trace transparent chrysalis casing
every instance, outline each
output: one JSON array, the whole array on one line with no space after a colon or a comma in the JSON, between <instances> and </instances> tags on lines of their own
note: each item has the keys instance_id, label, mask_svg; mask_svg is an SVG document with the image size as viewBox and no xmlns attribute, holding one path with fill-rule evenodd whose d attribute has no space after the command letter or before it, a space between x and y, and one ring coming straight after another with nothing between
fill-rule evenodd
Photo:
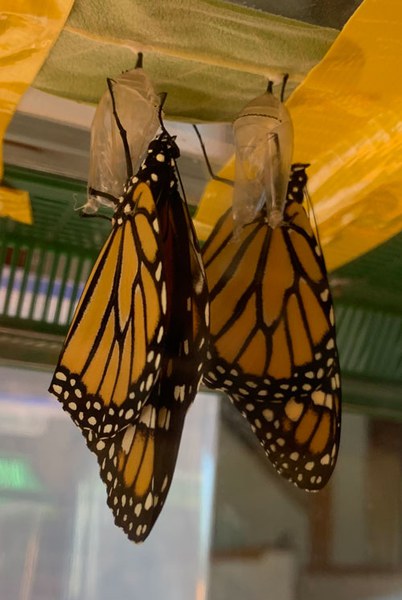
<instances>
[{"instance_id":1,"label":"transparent chrysalis casing","mask_svg":"<svg viewBox=\"0 0 402 600\"><path fill-rule=\"evenodd\" d=\"M268 223L274 228L281 223L285 203L293 150L293 128L290 115L284 104L269 91L252 100L245 106L234 121L235 153L235 177L233 203L233 215L237 229L253 221L266 205Z\"/></svg>"},{"instance_id":2,"label":"transparent chrysalis casing","mask_svg":"<svg viewBox=\"0 0 402 600\"><path fill-rule=\"evenodd\" d=\"M128 177L126 157L121 135L113 113L112 99L108 88L100 99L95 113L91 128L90 157L88 184L88 200L83 209L85 213L95 213L101 204L113 206L113 202L91 191L91 189L109 194L117 198L123 193L123 189ZM136 173L151 141L154 137L159 127L158 112L160 101L154 90L150 80L142 68L138 67L123 73L111 81L115 100L115 108L122 126L126 132L133 174Z\"/></svg>"}]
</instances>

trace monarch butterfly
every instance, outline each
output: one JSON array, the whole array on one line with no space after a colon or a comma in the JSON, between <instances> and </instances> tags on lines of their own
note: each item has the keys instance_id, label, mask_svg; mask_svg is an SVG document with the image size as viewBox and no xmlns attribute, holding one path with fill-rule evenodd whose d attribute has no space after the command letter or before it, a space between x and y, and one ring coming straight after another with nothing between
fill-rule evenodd
<instances>
[{"instance_id":1,"label":"monarch butterfly","mask_svg":"<svg viewBox=\"0 0 402 600\"><path fill-rule=\"evenodd\" d=\"M267 206L263 207L260 215L234 235L231 208L220 218L202 250L210 294L211 315L210 342L204 380L207 386L225 391L241 413L248 421L278 473L305 490L318 490L326 484L334 468L339 446L341 415L341 398L339 364L335 338L334 313L323 256L302 204L307 178L304 164L294 164L291 169L282 223L273 229L268 223Z\"/></svg>"},{"instance_id":2,"label":"monarch butterfly","mask_svg":"<svg viewBox=\"0 0 402 600\"><path fill-rule=\"evenodd\" d=\"M113 511L116 524L124 529L129 538L137 542L144 540L150 532L164 504L172 479L186 413L195 396L202 378L203 363L206 357L208 334L208 296L204 273L192 224L186 205L179 195L171 158L172 141L167 139L165 133L151 143L148 157L145 163L147 169L150 160L161 161L161 156L165 157L163 164L170 167L170 182L174 182L168 194L163 194L154 189L163 250L163 263L166 274L166 330L160 366L160 375L147 400L137 414L137 420L113 437L101 439L91 432L85 432L89 448L97 454L102 478L108 488L108 504ZM140 171L137 176L140 180L144 172ZM160 170L157 179L161 180Z\"/></svg>"},{"instance_id":3,"label":"monarch butterfly","mask_svg":"<svg viewBox=\"0 0 402 600\"><path fill-rule=\"evenodd\" d=\"M161 121L162 132L151 142L145 159L136 175L128 180L123 195L116 199L111 234L102 249L85 288L72 322L50 388L83 431L89 448L97 455L101 477L107 486L108 500L118 526L122 527L131 540L139 542L147 537L163 506L173 475L186 413L199 388L207 348L209 308L205 274L195 233L186 203L179 194L175 160L179 155L179 149ZM109 83L114 115L120 129L124 131L115 108L113 86ZM121 135L127 153L126 137Z\"/></svg>"}]
</instances>

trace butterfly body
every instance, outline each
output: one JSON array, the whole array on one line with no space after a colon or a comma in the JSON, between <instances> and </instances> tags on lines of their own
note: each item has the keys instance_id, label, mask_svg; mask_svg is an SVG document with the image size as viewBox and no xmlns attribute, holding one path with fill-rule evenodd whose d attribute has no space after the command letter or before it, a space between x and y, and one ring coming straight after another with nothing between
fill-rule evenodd
<instances>
[{"instance_id":1,"label":"butterfly body","mask_svg":"<svg viewBox=\"0 0 402 600\"><path fill-rule=\"evenodd\" d=\"M203 248L203 255L210 292L211 310L211 339L204 380L209 387L225 391L234 404L248 421L277 471L298 486L308 490L320 489L327 482L335 464L339 445L341 398L338 355L335 340L333 307L323 257L302 205L306 180L305 165L293 165L282 223L277 227L271 228L264 213L234 236L230 211L223 216Z\"/></svg>"}]
</instances>

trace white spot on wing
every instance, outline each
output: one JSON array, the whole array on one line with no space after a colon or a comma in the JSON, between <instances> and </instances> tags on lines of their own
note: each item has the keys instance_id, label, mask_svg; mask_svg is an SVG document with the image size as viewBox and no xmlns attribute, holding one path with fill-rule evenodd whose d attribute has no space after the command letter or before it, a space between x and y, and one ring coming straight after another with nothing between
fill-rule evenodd
<instances>
[{"instance_id":1,"label":"white spot on wing","mask_svg":"<svg viewBox=\"0 0 402 600\"><path fill-rule=\"evenodd\" d=\"M155 277L157 281L160 281L162 270L162 262L159 262L159 263L155 272Z\"/></svg>"},{"instance_id":2,"label":"white spot on wing","mask_svg":"<svg viewBox=\"0 0 402 600\"><path fill-rule=\"evenodd\" d=\"M168 475L166 475L163 482L161 488L161 490L163 493L166 488L169 480L168 478Z\"/></svg>"},{"instance_id":3,"label":"white spot on wing","mask_svg":"<svg viewBox=\"0 0 402 600\"><path fill-rule=\"evenodd\" d=\"M140 418L140 422L144 423L148 428L154 429L155 427L155 410L152 406L148 405L146 405L142 411Z\"/></svg>"},{"instance_id":4,"label":"white spot on wing","mask_svg":"<svg viewBox=\"0 0 402 600\"><path fill-rule=\"evenodd\" d=\"M151 372L148 376L145 387L146 391L149 391L151 388L153 381L153 375Z\"/></svg>"},{"instance_id":5,"label":"white spot on wing","mask_svg":"<svg viewBox=\"0 0 402 600\"><path fill-rule=\"evenodd\" d=\"M321 458L320 463L323 465L328 465L330 462L330 456L328 453Z\"/></svg>"},{"instance_id":6,"label":"white spot on wing","mask_svg":"<svg viewBox=\"0 0 402 600\"><path fill-rule=\"evenodd\" d=\"M134 411L133 409L129 409L125 414L125 419L127 420L131 419L134 415Z\"/></svg>"},{"instance_id":7,"label":"white spot on wing","mask_svg":"<svg viewBox=\"0 0 402 600\"><path fill-rule=\"evenodd\" d=\"M153 496L151 492L149 492L144 504L144 506L145 510L149 510L153 505Z\"/></svg>"},{"instance_id":8,"label":"white spot on wing","mask_svg":"<svg viewBox=\"0 0 402 600\"><path fill-rule=\"evenodd\" d=\"M274 412L270 409L264 409L262 413L264 417L268 422L272 422L274 418Z\"/></svg>"},{"instance_id":9,"label":"white spot on wing","mask_svg":"<svg viewBox=\"0 0 402 600\"><path fill-rule=\"evenodd\" d=\"M132 443L134 437L135 431L136 428L133 426L129 426L126 430L122 442L122 448L124 452L126 455L129 453Z\"/></svg>"},{"instance_id":10,"label":"white spot on wing","mask_svg":"<svg viewBox=\"0 0 402 600\"><path fill-rule=\"evenodd\" d=\"M167 305L167 299L166 286L164 281L162 285L161 296L161 304L163 313L166 313Z\"/></svg>"}]
</instances>

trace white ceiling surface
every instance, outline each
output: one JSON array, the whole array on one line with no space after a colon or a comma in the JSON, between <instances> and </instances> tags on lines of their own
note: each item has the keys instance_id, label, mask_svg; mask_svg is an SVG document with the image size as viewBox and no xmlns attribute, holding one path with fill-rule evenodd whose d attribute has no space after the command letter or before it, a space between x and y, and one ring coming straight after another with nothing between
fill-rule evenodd
<instances>
[{"instance_id":1,"label":"white ceiling surface","mask_svg":"<svg viewBox=\"0 0 402 600\"><path fill-rule=\"evenodd\" d=\"M18 107L18 112L30 115L36 117L60 122L75 127L89 129L95 112L95 107L59 97L42 92L30 87L23 97Z\"/></svg>"}]
</instances>

